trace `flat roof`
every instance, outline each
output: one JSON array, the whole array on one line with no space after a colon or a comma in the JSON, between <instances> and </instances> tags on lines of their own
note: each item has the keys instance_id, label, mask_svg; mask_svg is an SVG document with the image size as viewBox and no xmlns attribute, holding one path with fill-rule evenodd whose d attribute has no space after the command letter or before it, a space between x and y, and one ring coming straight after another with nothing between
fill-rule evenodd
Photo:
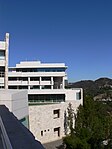
<instances>
[{"instance_id":1,"label":"flat roof","mask_svg":"<svg viewBox=\"0 0 112 149\"><path fill-rule=\"evenodd\" d=\"M66 63L42 63L39 61L22 61L18 64L16 64L16 67L8 67L12 69L13 68L66 68L68 67L64 64Z\"/></svg>"}]
</instances>

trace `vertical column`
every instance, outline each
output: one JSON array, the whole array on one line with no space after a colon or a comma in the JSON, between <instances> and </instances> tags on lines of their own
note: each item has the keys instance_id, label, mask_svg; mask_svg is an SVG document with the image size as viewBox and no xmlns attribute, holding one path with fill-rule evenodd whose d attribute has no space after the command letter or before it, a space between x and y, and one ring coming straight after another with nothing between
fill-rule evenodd
<instances>
[{"instance_id":1,"label":"vertical column","mask_svg":"<svg viewBox=\"0 0 112 149\"><path fill-rule=\"evenodd\" d=\"M4 78L5 76L4 81L5 85L5 89L8 89L8 56L9 42L9 33L6 33L5 40L5 74Z\"/></svg>"},{"instance_id":2,"label":"vertical column","mask_svg":"<svg viewBox=\"0 0 112 149\"><path fill-rule=\"evenodd\" d=\"M53 89L54 82L53 81L53 77L51 77L51 89Z\"/></svg>"},{"instance_id":3,"label":"vertical column","mask_svg":"<svg viewBox=\"0 0 112 149\"><path fill-rule=\"evenodd\" d=\"M30 90L30 77L28 77L28 90Z\"/></svg>"},{"instance_id":4,"label":"vertical column","mask_svg":"<svg viewBox=\"0 0 112 149\"><path fill-rule=\"evenodd\" d=\"M83 89L82 88L80 89L81 93L81 103L83 106Z\"/></svg>"},{"instance_id":5,"label":"vertical column","mask_svg":"<svg viewBox=\"0 0 112 149\"><path fill-rule=\"evenodd\" d=\"M39 77L39 79L40 89L42 89L41 82L41 77Z\"/></svg>"},{"instance_id":6,"label":"vertical column","mask_svg":"<svg viewBox=\"0 0 112 149\"><path fill-rule=\"evenodd\" d=\"M63 76L62 81L62 89L66 88L65 87L65 80Z\"/></svg>"}]
</instances>

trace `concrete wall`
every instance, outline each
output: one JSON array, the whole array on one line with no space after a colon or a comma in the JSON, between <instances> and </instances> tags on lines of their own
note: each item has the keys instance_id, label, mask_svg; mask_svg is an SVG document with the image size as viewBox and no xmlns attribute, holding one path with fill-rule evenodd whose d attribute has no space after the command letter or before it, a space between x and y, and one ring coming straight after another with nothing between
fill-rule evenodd
<instances>
[{"instance_id":1,"label":"concrete wall","mask_svg":"<svg viewBox=\"0 0 112 149\"><path fill-rule=\"evenodd\" d=\"M0 102L1 106L2 104L6 106L19 120L29 115L28 108L28 98L27 91L23 91L7 90L0 90Z\"/></svg>"}]
</instances>

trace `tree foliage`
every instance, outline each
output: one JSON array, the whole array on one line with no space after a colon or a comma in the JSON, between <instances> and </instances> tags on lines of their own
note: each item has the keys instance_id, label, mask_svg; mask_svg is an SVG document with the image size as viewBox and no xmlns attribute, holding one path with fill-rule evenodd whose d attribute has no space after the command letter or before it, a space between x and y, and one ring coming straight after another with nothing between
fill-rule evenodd
<instances>
[{"instance_id":1,"label":"tree foliage","mask_svg":"<svg viewBox=\"0 0 112 149\"><path fill-rule=\"evenodd\" d=\"M71 117L71 123L72 125L69 125L70 127L70 134L63 139L63 140L66 145L66 149L108 149L112 148L112 108L106 103L96 101L95 102L91 96L88 96L84 97L84 105L82 106L80 105L77 111L76 119L75 120L75 126L73 126L73 124ZM73 114L73 109L72 111L72 116ZM71 116L70 114L69 116ZM72 126L72 129L71 127Z\"/></svg>"},{"instance_id":2,"label":"tree foliage","mask_svg":"<svg viewBox=\"0 0 112 149\"><path fill-rule=\"evenodd\" d=\"M67 109L68 114L67 119L67 124L69 127L70 133L72 136L73 130L73 123L75 116L74 111L72 107L72 104L70 102Z\"/></svg>"}]
</instances>

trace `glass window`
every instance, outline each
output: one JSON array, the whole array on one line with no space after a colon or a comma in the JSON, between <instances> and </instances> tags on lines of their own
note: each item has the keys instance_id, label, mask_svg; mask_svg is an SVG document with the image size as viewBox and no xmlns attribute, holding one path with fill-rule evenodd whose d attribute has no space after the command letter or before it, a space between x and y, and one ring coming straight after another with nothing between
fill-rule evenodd
<instances>
[{"instance_id":1,"label":"glass window","mask_svg":"<svg viewBox=\"0 0 112 149\"><path fill-rule=\"evenodd\" d=\"M4 60L5 58L5 51L1 50L0 51L0 60Z\"/></svg>"},{"instance_id":2,"label":"glass window","mask_svg":"<svg viewBox=\"0 0 112 149\"><path fill-rule=\"evenodd\" d=\"M30 77L30 81L39 81L39 77Z\"/></svg>"},{"instance_id":3,"label":"glass window","mask_svg":"<svg viewBox=\"0 0 112 149\"><path fill-rule=\"evenodd\" d=\"M19 89L28 89L28 86L19 86Z\"/></svg>"},{"instance_id":4,"label":"glass window","mask_svg":"<svg viewBox=\"0 0 112 149\"><path fill-rule=\"evenodd\" d=\"M65 101L65 94L41 94L35 95L37 94L30 94L32 95L28 95L28 98L29 102L61 102Z\"/></svg>"},{"instance_id":5,"label":"glass window","mask_svg":"<svg viewBox=\"0 0 112 149\"><path fill-rule=\"evenodd\" d=\"M17 77L9 77L8 80L11 81L17 81Z\"/></svg>"},{"instance_id":6,"label":"glass window","mask_svg":"<svg viewBox=\"0 0 112 149\"><path fill-rule=\"evenodd\" d=\"M49 85L44 85L43 84L42 89L51 89L51 86Z\"/></svg>"},{"instance_id":7,"label":"glass window","mask_svg":"<svg viewBox=\"0 0 112 149\"><path fill-rule=\"evenodd\" d=\"M55 120L55 118L59 118L60 116L60 109L55 109L57 110L53 110L54 118Z\"/></svg>"},{"instance_id":8,"label":"glass window","mask_svg":"<svg viewBox=\"0 0 112 149\"><path fill-rule=\"evenodd\" d=\"M51 77L42 77L42 79L41 77L42 81L51 81Z\"/></svg>"},{"instance_id":9,"label":"glass window","mask_svg":"<svg viewBox=\"0 0 112 149\"><path fill-rule=\"evenodd\" d=\"M65 72L65 68L16 68L16 71L19 72L19 71L22 72Z\"/></svg>"},{"instance_id":10,"label":"glass window","mask_svg":"<svg viewBox=\"0 0 112 149\"><path fill-rule=\"evenodd\" d=\"M28 116L25 117L19 120L26 128L29 128L29 120Z\"/></svg>"},{"instance_id":11,"label":"glass window","mask_svg":"<svg viewBox=\"0 0 112 149\"><path fill-rule=\"evenodd\" d=\"M76 100L80 100L81 98L81 90L80 92L76 92Z\"/></svg>"},{"instance_id":12,"label":"glass window","mask_svg":"<svg viewBox=\"0 0 112 149\"><path fill-rule=\"evenodd\" d=\"M15 86L8 86L8 89L17 89L19 87Z\"/></svg>"},{"instance_id":13,"label":"glass window","mask_svg":"<svg viewBox=\"0 0 112 149\"><path fill-rule=\"evenodd\" d=\"M40 86L34 85L35 86L30 86L30 89L40 89Z\"/></svg>"}]
</instances>

